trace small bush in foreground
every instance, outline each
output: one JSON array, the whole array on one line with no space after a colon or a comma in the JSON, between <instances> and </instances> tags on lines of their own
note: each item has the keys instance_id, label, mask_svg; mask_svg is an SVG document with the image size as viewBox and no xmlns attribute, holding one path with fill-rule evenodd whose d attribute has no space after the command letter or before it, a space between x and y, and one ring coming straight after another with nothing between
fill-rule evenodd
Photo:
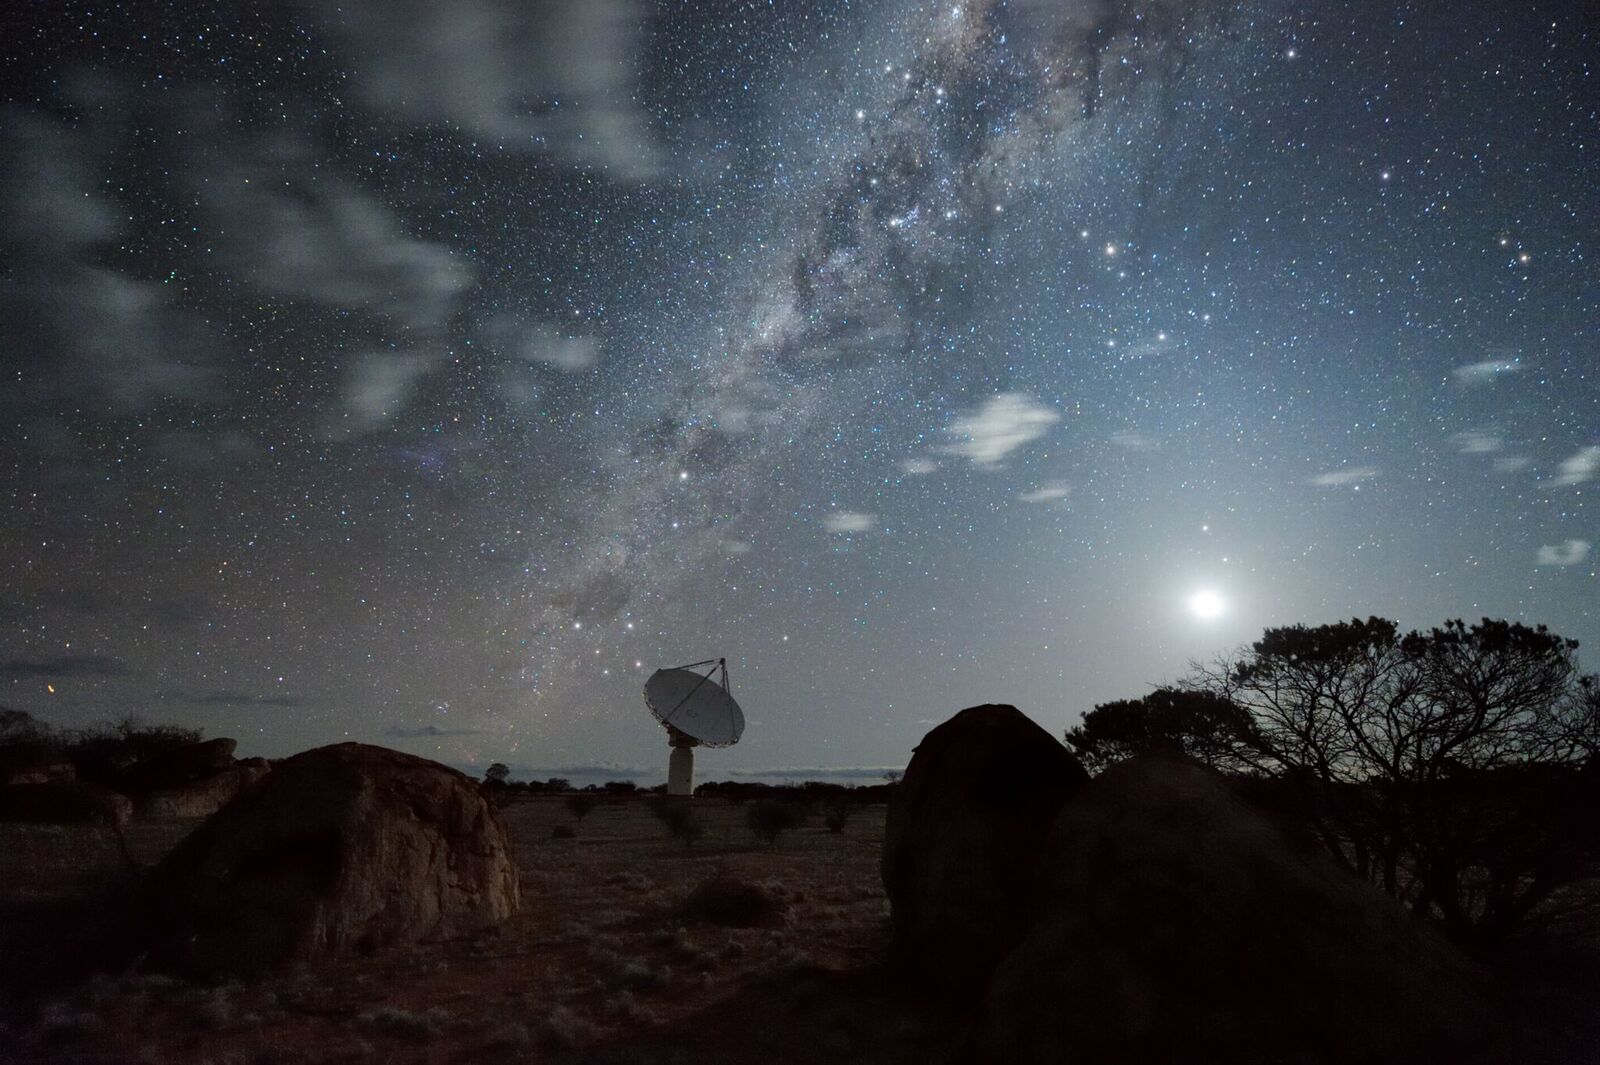
<instances>
[{"instance_id":1,"label":"small bush in foreground","mask_svg":"<svg viewBox=\"0 0 1600 1065\"><path fill-rule=\"evenodd\" d=\"M687 850L704 835L704 829L688 799L657 795L649 800L649 809L663 824L671 836L682 841Z\"/></svg>"},{"instance_id":2,"label":"small bush in foreground","mask_svg":"<svg viewBox=\"0 0 1600 1065\"><path fill-rule=\"evenodd\" d=\"M797 829L804 822L804 812L799 805L772 800L762 800L749 805L746 814L746 822L751 831L772 846L783 832Z\"/></svg>"},{"instance_id":3,"label":"small bush in foreground","mask_svg":"<svg viewBox=\"0 0 1600 1065\"><path fill-rule=\"evenodd\" d=\"M728 877L719 876L703 882L694 889L679 907L680 915L691 919L729 927L764 928L779 928L788 923L789 908L777 894L760 885Z\"/></svg>"}]
</instances>

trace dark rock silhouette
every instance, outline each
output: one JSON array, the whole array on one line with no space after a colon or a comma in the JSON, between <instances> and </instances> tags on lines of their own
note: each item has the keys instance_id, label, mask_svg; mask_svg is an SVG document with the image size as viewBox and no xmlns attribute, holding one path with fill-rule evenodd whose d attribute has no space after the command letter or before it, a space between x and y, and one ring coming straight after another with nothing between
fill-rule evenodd
<instances>
[{"instance_id":1,"label":"dark rock silhouette","mask_svg":"<svg viewBox=\"0 0 1600 1065\"><path fill-rule=\"evenodd\" d=\"M920 983L949 992L979 988L994 964L1018 941L1029 923L1024 904L1043 836L1065 802L1087 781L1087 773L1060 742L1012 706L988 704L965 709L924 736L893 795L887 817L883 855L883 881L893 908L895 961Z\"/></svg>"},{"instance_id":2,"label":"dark rock silhouette","mask_svg":"<svg viewBox=\"0 0 1600 1065\"><path fill-rule=\"evenodd\" d=\"M212 815L252 783L266 774L265 770L240 764L183 784L146 792L137 796L135 810L140 818L200 819Z\"/></svg>"},{"instance_id":3,"label":"dark rock silhouette","mask_svg":"<svg viewBox=\"0 0 1600 1065\"><path fill-rule=\"evenodd\" d=\"M289 961L375 951L396 944L452 938L502 922L519 908L519 881L504 824L471 779L443 765L381 747L346 743L308 751L286 760L199 827L155 869L148 886L153 963L202 977L255 973Z\"/></svg>"},{"instance_id":4,"label":"dark rock silhouette","mask_svg":"<svg viewBox=\"0 0 1600 1065\"><path fill-rule=\"evenodd\" d=\"M981 1058L1009 1064L1082 1061L1156 1062L1405 1062L1477 1060L1491 1051L1496 1012L1481 974L1429 927L1341 868L1309 839L1293 839L1235 795L1220 775L1182 758L1147 754L1112 768L1096 778L1064 808L1045 840L1035 887L1040 919L996 971L988 991Z\"/></svg>"},{"instance_id":5,"label":"dark rock silhouette","mask_svg":"<svg viewBox=\"0 0 1600 1065\"><path fill-rule=\"evenodd\" d=\"M0 790L0 820L61 824L90 823L121 825L129 821L133 810L132 802L125 796L108 788L87 782L68 779L14 784Z\"/></svg>"}]
</instances>

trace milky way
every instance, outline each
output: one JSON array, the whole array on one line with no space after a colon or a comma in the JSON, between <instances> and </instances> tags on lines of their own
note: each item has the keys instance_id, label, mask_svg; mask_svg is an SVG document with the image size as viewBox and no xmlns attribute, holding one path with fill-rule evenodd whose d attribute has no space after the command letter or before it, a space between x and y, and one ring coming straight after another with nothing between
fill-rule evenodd
<instances>
[{"instance_id":1,"label":"milky way","mask_svg":"<svg viewBox=\"0 0 1600 1065\"><path fill-rule=\"evenodd\" d=\"M0 200L6 584L0 701L66 726L132 713L204 726L269 755L352 735L468 764L497 759L534 769L664 765L638 691L652 668L725 654L751 728L708 769L898 765L927 724L972 701L1013 701L1056 730L1098 701L1135 694L1276 624L1379 613L1413 626L1487 614L1542 622L1589 645L1600 637L1593 492L1600 479L1600 357L1594 272L1595 16L1581 4L1464 6L1145 3L544 4L358 3L40 11L7 31Z\"/></svg>"}]
</instances>

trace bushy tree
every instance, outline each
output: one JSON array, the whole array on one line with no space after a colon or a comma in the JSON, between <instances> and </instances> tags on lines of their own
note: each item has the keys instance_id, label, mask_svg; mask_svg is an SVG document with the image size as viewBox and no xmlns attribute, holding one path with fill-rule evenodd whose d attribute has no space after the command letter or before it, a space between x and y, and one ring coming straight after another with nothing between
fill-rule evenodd
<instances>
[{"instance_id":1,"label":"bushy tree","mask_svg":"<svg viewBox=\"0 0 1600 1065\"><path fill-rule=\"evenodd\" d=\"M129 768L199 742L204 735L201 729L165 724L149 724L137 716L129 715L120 720L66 734L65 750L81 778L115 787Z\"/></svg>"},{"instance_id":2,"label":"bushy tree","mask_svg":"<svg viewBox=\"0 0 1600 1065\"><path fill-rule=\"evenodd\" d=\"M1064 738L1090 772L1096 772L1140 752L1161 751L1186 755L1232 772L1254 770L1261 753L1250 715L1227 698L1203 690L1163 687L1140 699L1120 700L1095 706Z\"/></svg>"},{"instance_id":3,"label":"bushy tree","mask_svg":"<svg viewBox=\"0 0 1600 1065\"><path fill-rule=\"evenodd\" d=\"M1151 748L1176 750L1236 774L1263 778L1259 790L1306 815L1339 861L1418 912L1438 917L1459 940L1480 946L1493 945L1572 880L1600 849L1595 815L1596 772L1582 770L1600 746L1596 683L1579 675L1575 644L1540 627L1487 619L1471 627L1456 619L1432 630L1401 635L1396 623L1377 617L1312 627L1300 625L1269 630L1247 649L1196 671L1178 688L1097 708L1066 738L1093 767Z\"/></svg>"},{"instance_id":4,"label":"bushy tree","mask_svg":"<svg viewBox=\"0 0 1600 1065\"><path fill-rule=\"evenodd\" d=\"M804 809L798 804L776 800L764 799L750 804L746 812L746 822L751 831L772 846L783 832L797 829L804 821Z\"/></svg>"},{"instance_id":5,"label":"bushy tree","mask_svg":"<svg viewBox=\"0 0 1600 1065\"><path fill-rule=\"evenodd\" d=\"M510 770L508 766L497 762L490 765L485 771L484 780L485 784L504 785L509 782Z\"/></svg>"}]
</instances>

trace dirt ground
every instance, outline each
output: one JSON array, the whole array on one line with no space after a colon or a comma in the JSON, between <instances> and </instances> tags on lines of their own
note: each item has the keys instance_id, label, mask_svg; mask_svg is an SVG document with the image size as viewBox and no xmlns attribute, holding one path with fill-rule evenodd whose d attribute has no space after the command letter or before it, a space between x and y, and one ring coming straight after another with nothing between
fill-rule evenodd
<instances>
[{"instance_id":1,"label":"dirt ground","mask_svg":"<svg viewBox=\"0 0 1600 1065\"><path fill-rule=\"evenodd\" d=\"M878 873L885 808L858 807L840 834L828 832L819 816L767 846L745 826L745 808L716 800L695 800L705 835L690 849L671 837L641 799L608 799L579 821L557 797L524 798L504 810L524 876L524 909L512 923L480 938L295 969L257 983L198 986L132 967L84 978L80 960L105 954L138 867L153 863L194 825L182 822L132 824L122 845L109 830L0 824L0 1062L268 1065L272 1063L708 1063L951 1063L962 1059L972 1020L956 1010L907 998L885 971L889 911ZM1563 1065L1600 1062L1600 942L1564 932L1529 942L1503 965L1516 1017L1518 1062ZM694 887L717 876L760 884L786 906L776 927L738 928L687 919L676 910Z\"/></svg>"},{"instance_id":2,"label":"dirt ground","mask_svg":"<svg viewBox=\"0 0 1600 1065\"><path fill-rule=\"evenodd\" d=\"M106 829L0 825L0 953L25 961L0 978L9 989L0 1019L0 1061L186 1063L358 1062L411 1063L497 1062L936 1061L949 1058L962 1037L963 1021L902 998L882 972L889 912L878 872L885 808L860 806L836 835L816 815L769 846L745 827L745 808L717 800L695 800L705 835L690 848L672 838L640 799L607 800L578 821L556 797L524 798L504 809L523 874L523 911L512 923L475 940L400 950L365 959L309 966L257 983L201 987L138 970L53 981L75 950L94 953L107 908L114 910L130 864L152 864L193 825L175 822L130 825L127 856ZM777 927L739 928L686 919L675 910L695 886L718 875L756 883L786 904Z\"/></svg>"}]
</instances>

